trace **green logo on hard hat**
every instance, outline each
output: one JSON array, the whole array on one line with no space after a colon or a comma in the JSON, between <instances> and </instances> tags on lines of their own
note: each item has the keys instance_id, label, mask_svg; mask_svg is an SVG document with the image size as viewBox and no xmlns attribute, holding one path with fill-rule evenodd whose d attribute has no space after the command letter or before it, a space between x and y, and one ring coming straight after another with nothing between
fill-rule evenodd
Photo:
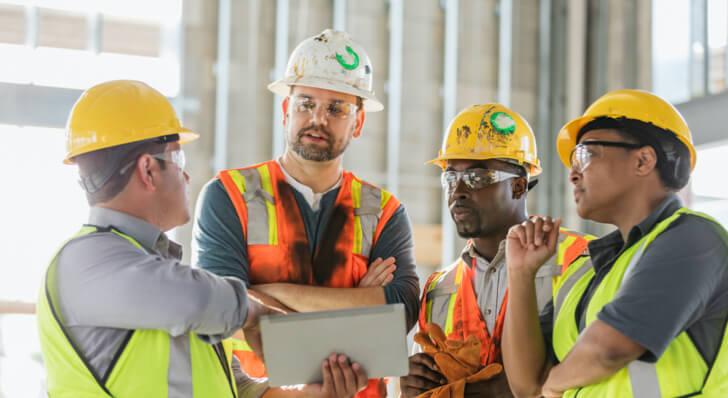
<instances>
[{"instance_id":1,"label":"green logo on hard hat","mask_svg":"<svg viewBox=\"0 0 728 398\"><path fill-rule=\"evenodd\" d=\"M346 69L351 70L356 69L359 65L359 56L350 46L346 46L346 51L354 57L352 63L347 63L339 53L336 53L336 58L340 65Z\"/></svg>"},{"instance_id":2,"label":"green logo on hard hat","mask_svg":"<svg viewBox=\"0 0 728 398\"><path fill-rule=\"evenodd\" d=\"M491 126L495 129L498 134L505 135L510 135L514 133L516 128L516 124L514 120L511 116L504 112L496 112L491 115L490 120Z\"/></svg>"}]
</instances>

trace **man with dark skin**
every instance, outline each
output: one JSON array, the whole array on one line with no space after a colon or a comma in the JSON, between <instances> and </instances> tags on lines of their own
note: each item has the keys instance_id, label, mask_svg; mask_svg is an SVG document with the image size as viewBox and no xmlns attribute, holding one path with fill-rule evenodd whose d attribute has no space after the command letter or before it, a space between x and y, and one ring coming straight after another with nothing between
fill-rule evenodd
<instances>
[{"instance_id":1,"label":"man with dark skin","mask_svg":"<svg viewBox=\"0 0 728 398\"><path fill-rule=\"evenodd\" d=\"M527 220L526 200L528 190L535 185L535 181L529 182L529 177L541 172L536 153L534 136L526 121L517 113L499 104L488 104L469 107L456 116L449 128L438 158L432 161L443 168L442 183L447 195L448 205L459 235L470 240L456 263L430 277L424 289L422 309L418 323L420 330L426 330L426 323L435 323L441 326L448 339L463 340L470 334L476 335L481 344L480 367L500 362L500 338L507 299L506 290L505 239L510 228ZM400 379L402 396L411 398L448 383L431 356L421 352L409 357L410 373ZM501 373L488 380L466 384L464 395L486 397L512 397L505 374ZM555 257L539 275L536 286L544 304L550 296L555 261ZM583 244L585 239L578 237L573 241Z\"/></svg>"}]
</instances>

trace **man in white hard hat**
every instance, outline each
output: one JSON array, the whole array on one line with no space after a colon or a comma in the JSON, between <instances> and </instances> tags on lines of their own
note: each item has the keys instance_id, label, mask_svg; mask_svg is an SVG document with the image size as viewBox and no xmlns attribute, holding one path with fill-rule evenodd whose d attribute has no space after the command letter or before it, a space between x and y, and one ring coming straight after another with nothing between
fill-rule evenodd
<instances>
[{"instance_id":1,"label":"man in white hard hat","mask_svg":"<svg viewBox=\"0 0 728 398\"><path fill-rule=\"evenodd\" d=\"M202 268L221 275L238 277L255 292L267 295L293 310L303 312L400 303L405 303L408 329L414 325L418 312L418 279L415 272L412 231L404 206L387 191L365 182L342 168L343 155L351 140L360 136L367 111L380 111L383 107L372 91L373 68L365 50L345 32L328 29L300 43L290 56L285 76L269 85L270 91L285 96L282 105L287 147L282 157L256 165L223 171L203 188L196 211L192 261ZM251 351L241 350L238 354L247 372L254 376L264 376L264 368ZM383 385L371 382L366 394L376 396L383 394Z\"/></svg>"}]
</instances>

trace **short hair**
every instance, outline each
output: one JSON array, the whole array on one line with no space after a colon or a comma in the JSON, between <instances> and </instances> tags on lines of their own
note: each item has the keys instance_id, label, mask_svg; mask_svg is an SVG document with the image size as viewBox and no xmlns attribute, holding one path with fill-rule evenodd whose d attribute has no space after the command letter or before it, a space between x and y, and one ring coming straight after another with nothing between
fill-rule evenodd
<instances>
[{"instance_id":1,"label":"short hair","mask_svg":"<svg viewBox=\"0 0 728 398\"><path fill-rule=\"evenodd\" d=\"M577 136L577 142L586 132L599 129L614 129L624 138L640 145L653 147L657 156L657 162L656 166L662 185L672 191L679 191L687 185L690 177L690 152L687 146L678 139L676 134L670 130L664 129L651 123L622 117L618 118L598 117L583 126Z\"/></svg>"},{"instance_id":2,"label":"short hair","mask_svg":"<svg viewBox=\"0 0 728 398\"><path fill-rule=\"evenodd\" d=\"M101 188L92 192L86 191L87 202L92 206L98 203L106 202L114 198L127 186L134 171L134 166L125 169L123 174L121 168L131 163L136 163L143 154L150 154L161 153L166 150L167 142L154 139L130 143L94 151L79 155L73 159L78 165L81 179L89 178L96 173L110 175ZM161 168L165 169L166 165L164 160L158 159ZM115 161L111 159L119 159Z\"/></svg>"}]
</instances>

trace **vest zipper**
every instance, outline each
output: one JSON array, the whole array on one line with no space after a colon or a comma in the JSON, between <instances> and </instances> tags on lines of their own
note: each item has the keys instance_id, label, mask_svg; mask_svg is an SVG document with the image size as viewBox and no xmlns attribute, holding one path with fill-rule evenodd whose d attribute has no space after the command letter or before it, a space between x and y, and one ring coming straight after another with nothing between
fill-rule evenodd
<instances>
[{"instance_id":1,"label":"vest zipper","mask_svg":"<svg viewBox=\"0 0 728 398\"><path fill-rule=\"evenodd\" d=\"M214 346L214 350L216 353L221 365L222 369L225 374L233 397L237 396L235 392L231 378L232 377L230 369L228 365L227 360L224 349L222 343L219 343Z\"/></svg>"}]
</instances>

